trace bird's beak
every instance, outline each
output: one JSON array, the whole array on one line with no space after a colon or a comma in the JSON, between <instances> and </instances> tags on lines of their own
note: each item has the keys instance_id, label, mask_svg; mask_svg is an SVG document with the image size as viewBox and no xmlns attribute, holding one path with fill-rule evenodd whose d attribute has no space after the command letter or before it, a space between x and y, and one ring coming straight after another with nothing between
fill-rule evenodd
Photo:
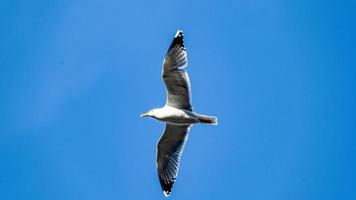
<instances>
[{"instance_id":1,"label":"bird's beak","mask_svg":"<svg viewBox=\"0 0 356 200\"><path fill-rule=\"evenodd\" d=\"M147 113L143 113L145 114L141 114L140 117L147 117L151 116Z\"/></svg>"}]
</instances>

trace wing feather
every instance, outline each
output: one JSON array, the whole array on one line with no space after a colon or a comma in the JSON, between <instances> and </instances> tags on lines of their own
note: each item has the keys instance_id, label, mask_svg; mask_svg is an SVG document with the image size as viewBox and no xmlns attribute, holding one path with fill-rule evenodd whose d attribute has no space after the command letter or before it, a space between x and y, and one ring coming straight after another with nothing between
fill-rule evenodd
<instances>
[{"instance_id":1,"label":"wing feather","mask_svg":"<svg viewBox=\"0 0 356 200\"><path fill-rule=\"evenodd\" d=\"M176 179L178 174L179 166L180 162L180 158L183 152L184 147L187 140L190 126L186 125L181 126L177 125L166 124L164 132L157 144L157 170L160 183L162 190L167 197L170 194L172 186Z\"/></svg>"},{"instance_id":2,"label":"wing feather","mask_svg":"<svg viewBox=\"0 0 356 200\"><path fill-rule=\"evenodd\" d=\"M191 90L189 77L185 69L187 67L188 63L186 50L184 46L183 35L182 31L178 30L171 44L168 49L163 63L162 76L166 86L167 92L167 99L166 104L179 109L183 109L192 110L191 99Z\"/></svg>"}]
</instances>

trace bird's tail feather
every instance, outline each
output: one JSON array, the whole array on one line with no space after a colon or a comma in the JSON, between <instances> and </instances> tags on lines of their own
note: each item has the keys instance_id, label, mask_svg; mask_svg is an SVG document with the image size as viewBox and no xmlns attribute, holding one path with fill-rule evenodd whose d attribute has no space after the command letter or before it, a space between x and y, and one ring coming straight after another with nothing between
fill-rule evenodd
<instances>
[{"instance_id":1,"label":"bird's tail feather","mask_svg":"<svg viewBox=\"0 0 356 200\"><path fill-rule=\"evenodd\" d=\"M207 123L209 124L216 125L218 124L217 119L218 118L214 116L200 115L199 114L199 119L201 123Z\"/></svg>"}]
</instances>

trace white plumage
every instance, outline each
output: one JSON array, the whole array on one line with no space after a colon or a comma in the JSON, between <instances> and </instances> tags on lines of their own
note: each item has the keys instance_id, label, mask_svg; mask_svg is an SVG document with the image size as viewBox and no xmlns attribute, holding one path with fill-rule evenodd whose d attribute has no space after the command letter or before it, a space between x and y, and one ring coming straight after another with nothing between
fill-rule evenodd
<instances>
[{"instance_id":1,"label":"white plumage","mask_svg":"<svg viewBox=\"0 0 356 200\"><path fill-rule=\"evenodd\" d=\"M169 195L174 182L177 178L181 155L188 137L188 133L192 125L198 123L206 123L216 125L217 123L217 118L211 116L203 115L193 112L191 101L191 91L189 78L185 69L188 64L186 49L184 48L183 35L182 31L178 30L170 46L169 47L163 62L162 73L162 77L165 83L167 91L167 98L165 107L150 110L149 112L141 115L143 117L151 117L166 123L165 130L157 144L157 170L160 183L165 196Z\"/></svg>"}]
</instances>

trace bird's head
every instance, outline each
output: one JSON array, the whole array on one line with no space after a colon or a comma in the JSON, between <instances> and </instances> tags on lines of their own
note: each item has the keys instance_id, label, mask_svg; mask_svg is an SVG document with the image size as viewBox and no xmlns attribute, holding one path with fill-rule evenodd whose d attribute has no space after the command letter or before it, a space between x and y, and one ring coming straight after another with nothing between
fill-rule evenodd
<instances>
[{"instance_id":1,"label":"bird's head","mask_svg":"<svg viewBox=\"0 0 356 200\"><path fill-rule=\"evenodd\" d=\"M158 109L152 109L147 112L148 113L141 114L141 117L155 117L157 110Z\"/></svg>"}]
</instances>

